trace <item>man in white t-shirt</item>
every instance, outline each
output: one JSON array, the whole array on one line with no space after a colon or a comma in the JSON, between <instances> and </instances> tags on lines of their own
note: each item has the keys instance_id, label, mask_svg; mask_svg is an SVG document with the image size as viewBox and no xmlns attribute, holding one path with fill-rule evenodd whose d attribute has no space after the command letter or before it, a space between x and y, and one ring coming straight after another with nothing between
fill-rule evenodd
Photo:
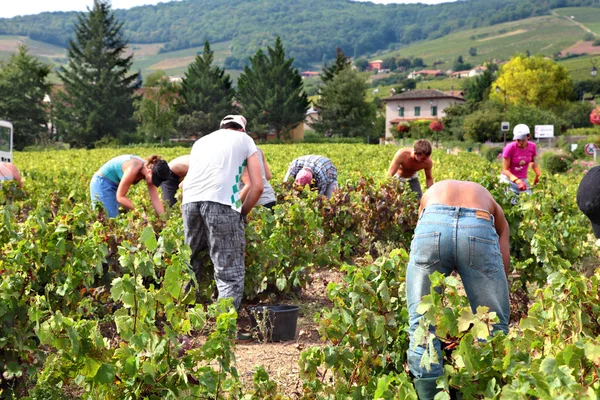
<instances>
[{"instance_id":1,"label":"man in white t-shirt","mask_svg":"<svg viewBox=\"0 0 600 400\"><path fill-rule=\"evenodd\" d=\"M246 119L240 115L228 115L221 122L220 129L197 140L191 149L189 170L183 183L182 215L184 224L185 242L192 248L191 265L197 276L202 266L201 259L201 251L207 248L214 266L214 276L219 294L219 298L232 297L238 310L243 296L245 269L245 232L243 218L248 214L263 192L263 183L257 149L252 138L245 133ZM243 202L241 202L239 185L244 168L248 168L248 173L251 183L251 189Z\"/></svg>"}]
</instances>

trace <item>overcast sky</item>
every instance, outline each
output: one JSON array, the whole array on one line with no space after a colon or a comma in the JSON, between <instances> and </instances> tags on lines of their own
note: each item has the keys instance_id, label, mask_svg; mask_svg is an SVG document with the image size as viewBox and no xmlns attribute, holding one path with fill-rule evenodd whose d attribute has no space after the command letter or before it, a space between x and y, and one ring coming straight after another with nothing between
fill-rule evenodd
<instances>
[{"instance_id":1,"label":"overcast sky","mask_svg":"<svg viewBox=\"0 0 600 400\"><path fill-rule=\"evenodd\" d=\"M9 18L18 15L23 15L36 14L48 11L86 11L88 7L92 6L94 0L1 0L2 4L0 7L0 18ZM168 2L168 0L112 0L112 9L126 9L141 5L156 4L160 2ZM417 3L436 4L455 0L372 0L372 2L384 4L397 3ZM359 1L368 1L366 0L356 0Z\"/></svg>"}]
</instances>

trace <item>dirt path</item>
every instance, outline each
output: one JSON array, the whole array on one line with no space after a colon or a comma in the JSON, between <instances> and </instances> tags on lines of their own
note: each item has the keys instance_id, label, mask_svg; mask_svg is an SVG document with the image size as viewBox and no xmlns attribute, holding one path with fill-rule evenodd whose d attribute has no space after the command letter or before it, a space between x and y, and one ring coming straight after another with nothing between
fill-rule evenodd
<instances>
[{"instance_id":1,"label":"dirt path","mask_svg":"<svg viewBox=\"0 0 600 400\"><path fill-rule=\"evenodd\" d=\"M564 16L557 13L555 12L557 11L553 10L551 11L552 15L553 15L560 18L563 18L578 26L586 32L592 33L595 34L595 32L594 32L581 23L573 19L568 17L569 16Z\"/></svg>"},{"instance_id":2,"label":"dirt path","mask_svg":"<svg viewBox=\"0 0 600 400\"><path fill-rule=\"evenodd\" d=\"M333 303L328 299L326 289L329 282L342 282L342 274L336 270L322 270L312 274L313 280L312 284L300 294L300 298L285 303L300 305L300 312L296 334L297 339L292 341L276 343L261 343L256 341L249 344L238 344L235 351L237 368L242 382L246 388L252 388L254 369L259 366L263 366L268 373L270 378L276 382L283 393L293 399L299 398L302 392L302 384L299 374L298 361L303 350L312 346L319 346L323 344L319 338L316 324L313 319L315 313L325 308L331 308ZM247 315L242 314L242 317L248 318Z\"/></svg>"}]
</instances>

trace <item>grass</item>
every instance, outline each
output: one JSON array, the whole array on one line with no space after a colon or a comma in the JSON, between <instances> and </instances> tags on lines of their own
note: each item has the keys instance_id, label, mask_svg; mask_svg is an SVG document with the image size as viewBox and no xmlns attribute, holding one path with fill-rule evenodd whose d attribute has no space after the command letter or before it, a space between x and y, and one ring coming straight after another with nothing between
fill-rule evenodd
<instances>
[{"instance_id":1,"label":"grass","mask_svg":"<svg viewBox=\"0 0 600 400\"><path fill-rule=\"evenodd\" d=\"M172 76L182 76L195 56L203 51L204 46L158 54L159 45L148 45L129 43L134 53L132 71L141 70L143 78L158 69L162 69ZM0 61L6 61L16 50L17 46L21 43L26 45L30 54L36 56L43 62L51 65L55 68L65 65L67 61L66 56L66 49L49 44L29 39L25 37L0 35ZM214 52L215 65L223 66L225 60L231 53L230 49L231 41L211 44L211 48ZM227 72L236 80L241 71L233 70ZM51 83L58 83L58 78L54 72L50 77ZM136 51L141 54L136 56ZM169 68L169 64L174 66Z\"/></svg>"},{"instance_id":2,"label":"grass","mask_svg":"<svg viewBox=\"0 0 600 400\"><path fill-rule=\"evenodd\" d=\"M600 35L600 8L593 8L584 7L580 8L564 8L556 9L555 12L560 15L565 16L569 18L573 16L573 20L580 23L584 25L594 33L597 35Z\"/></svg>"},{"instance_id":3,"label":"grass","mask_svg":"<svg viewBox=\"0 0 600 400\"><path fill-rule=\"evenodd\" d=\"M144 77L156 70L161 69L165 71L170 75L177 76L182 76L189 64L197 54L201 54L203 50L203 46L193 48L164 53L150 55L138 57L134 57L134 62L132 66L132 70L141 70ZM214 61L215 65L223 66L226 58L231 55L230 46L231 42L223 42L211 44L211 49L214 53ZM172 68L164 67L165 63L177 58L181 61L188 60L185 64L180 63Z\"/></svg>"},{"instance_id":4,"label":"grass","mask_svg":"<svg viewBox=\"0 0 600 400\"><path fill-rule=\"evenodd\" d=\"M539 54L549 56L562 50L574 44L582 38L585 32L580 26L559 16L550 15L538 17L454 33L439 39L418 43L389 52L382 53L376 58L394 57L421 57L429 67L444 70L450 69L458 56L462 55L465 63L470 63L475 66L492 59L501 60L507 60L515 54L529 52L533 55ZM477 50L477 56L470 56L467 51L474 46ZM441 62L434 67L433 62Z\"/></svg>"},{"instance_id":5,"label":"grass","mask_svg":"<svg viewBox=\"0 0 600 400\"><path fill-rule=\"evenodd\" d=\"M596 55L594 56L584 56L573 58L558 62L561 66L562 65L568 69L574 81L579 81L583 80L592 79L590 72L592 67L592 61L594 61L596 65L596 68L600 69L600 56ZM596 79L600 79L597 75Z\"/></svg>"}]
</instances>

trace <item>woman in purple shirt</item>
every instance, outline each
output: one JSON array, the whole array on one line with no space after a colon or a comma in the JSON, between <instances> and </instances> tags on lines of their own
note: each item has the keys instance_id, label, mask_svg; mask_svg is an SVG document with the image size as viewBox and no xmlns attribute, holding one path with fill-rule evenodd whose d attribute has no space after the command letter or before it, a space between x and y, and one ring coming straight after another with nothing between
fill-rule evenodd
<instances>
[{"instance_id":1,"label":"woman in purple shirt","mask_svg":"<svg viewBox=\"0 0 600 400\"><path fill-rule=\"evenodd\" d=\"M502 169L501 182L505 182L510 184L510 189L517 194L526 193L531 194L531 187L527 179L527 174L530 163L536 176L533 184L538 184L541 171L536 161L537 149L535 144L528 141L530 130L528 126L524 124L517 124L513 131L513 137L514 141L506 146L503 151L503 164Z\"/></svg>"}]
</instances>

